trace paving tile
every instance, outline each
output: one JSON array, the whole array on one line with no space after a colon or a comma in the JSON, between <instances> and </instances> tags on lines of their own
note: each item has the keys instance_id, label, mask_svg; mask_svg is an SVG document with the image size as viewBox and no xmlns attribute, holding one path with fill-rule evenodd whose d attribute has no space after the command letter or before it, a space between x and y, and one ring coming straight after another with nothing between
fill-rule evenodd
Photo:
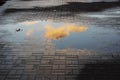
<instances>
[{"instance_id":1,"label":"paving tile","mask_svg":"<svg viewBox=\"0 0 120 80\"><path fill-rule=\"evenodd\" d=\"M58 80L58 77L56 76L51 76L51 79L54 80Z\"/></svg>"},{"instance_id":2,"label":"paving tile","mask_svg":"<svg viewBox=\"0 0 120 80\"><path fill-rule=\"evenodd\" d=\"M43 54L42 59L53 59L54 57L55 56L48 55L44 55Z\"/></svg>"},{"instance_id":3,"label":"paving tile","mask_svg":"<svg viewBox=\"0 0 120 80\"><path fill-rule=\"evenodd\" d=\"M16 74L16 70L12 70L8 73L11 74Z\"/></svg>"},{"instance_id":4,"label":"paving tile","mask_svg":"<svg viewBox=\"0 0 120 80\"><path fill-rule=\"evenodd\" d=\"M42 77L36 77L36 79L34 80L43 80Z\"/></svg>"},{"instance_id":5,"label":"paving tile","mask_svg":"<svg viewBox=\"0 0 120 80\"><path fill-rule=\"evenodd\" d=\"M59 65L59 69L64 69L65 70L66 69L66 65Z\"/></svg>"},{"instance_id":6,"label":"paving tile","mask_svg":"<svg viewBox=\"0 0 120 80\"><path fill-rule=\"evenodd\" d=\"M20 80L28 80L28 76L24 76L26 75L22 76L21 76Z\"/></svg>"},{"instance_id":7,"label":"paving tile","mask_svg":"<svg viewBox=\"0 0 120 80\"><path fill-rule=\"evenodd\" d=\"M2 69L0 71L0 76L3 76L8 74L9 72L9 70L5 69L6 70Z\"/></svg>"},{"instance_id":8,"label":"paving tile","mask_svg":"<svg viewBox=\"0 0 120 80\"><path fill-rule=\"evenodd\" d=\"M24 70L23 75L35 75L36 73L36 71L34 70Z\"/></svg>"},{"instance_id":9,"label":"paving tile","mask_svg":"<svg viewBox=\"0 0 120 80\"><path fill-rule=\"evenodd\" d=\"M65 76L58 76L58 80L65 80Z\"/></svg>"},{"instance_id":10,"label":"paving tile","mask_svg":"<svg viewBox=\"0 0 120 80\"><path fill-rule=\"evenodd\" d=\"M18 79L4 79L7 80L20 80Z\"/></svg>"},{"instance_id":11,"label":"paving tile","mask_svg":"<svg viewBox=\"0 0 120 80\"><path fill-rule=\"evenodd\" d=\"M22 74L23 72L23 70L18 70L17 69L16 74Z\"/></svg>"},{"instance_id":12,"label":"paving tile","mask_svg":"<svg viewBox=\"0 0 120 80\"><path fill-rule=\"evenodd\" d=\"M59 59L65 60L66 58L66 56L59 56Z\"/></svg>"},{"instance_id":13,"label":"paving tile","mask_svg":"<svg viewBox=\"0 0 120 80\"><path fill-rule=\"evenodd\" d=\"M39 65L39 69L44 69L44 70L48 69L52 69L52 65Z\"/></svg>"},{"instance_id":14,"label":"paving tile","mask_svg":"<svg viewBox=\"0 0 120 80\"><path fill-rule=\"evenodd\" d=\"M52 69L59 69L59 65L54 65L53 64Z\"/></svg>"},{"instance_id":15,"label":"paving tile","mask_svg":"<svg viewBox=\"0 0 120 80\"><path fill-rule=\"evenodd\" d=\"M52 75L65 75L65 70L59 70L61 69L57 70L52 70Z\"/></svg>"},{"instance_id":16,"label":"paving tile","mask_svg":"<svg viewBox=\"0 0 120 80\"><path fill-rule=\"evenodd\" d=\"M33 75L34 76L30 76L29 75L28 80L35 80L35 76Z\"/></svg>"},{"instance_id":17,"label":"paving tile","mask_svg":"<svg viewBox=\"0 0 120 80\"><path fill-rule=\"evenodd\" d=\"M120 56L119 51L118 53L114 53L98 55L93 52L89 52L88 50L74 49L68 49L60 50L56 50L54 46L56 46L50 43L46 47L46 42L42 44L36 39L31 38L35 42L30 41L29 38L22 42L23 41L17 42L13 42L12 44L12 41L5 44L5 41L1 41L2 39L0 35L0 79L1 80L76 80L77 75L81 73L79 72L83 70L88 63L93 64L103 63L107 61L106 60L111 60L109 62L113 64L116 63L120 64L120 60L118 56ZM51 21L51 18L56 20L56 17L59 18L60 13L62 13L62 15L63 15L67 12L58 11L58 12L55 10L51 10L51 12L47 11L45 12L41 9L36 12L29 13L32 11L25 12L21 10L21 11L18 16L18 14L16 13L11 14L7 13L3 15L3 17L1 17L1 11L0 13L0 17L2 22L2 18L6 16L8 20L3 20L5 22L9 22L9 19L8 19L10 16L11 22L15 17L16 22L17 20L20 21L14 16L20 17L21 15L21 21L23 22L24 21L22 18L25 17L26 17L28 21L31 17L33 20L35 16L39 15L37 19L46 20L44 19L48 20L48 17ZM25 1L17 0L12 0L5 4L5 5L9 4L10 5L5 7L10 8L23 8L21 9L28 8L32 8L36 6L36 5L39 6L43 5L42 3L51 5L47 1L49 0L29 0ZM66 18L69 19L71 23L72 22L75 21L76 16L78 17L79 13L77 15L66 17L67 16L61 16L60 19L64 21L66 21L65 17ZM61 4L66 1L72 1L70 0L59 0L59 1ZM86 69L91 70L92 70L91 66ZM14 35L12 36L17 35L20 33L11 34ZM27 3L30 3L30 5L23 5ZM88 74L86 73L82 73L80 74L86 75ZM45 49L43 51L43 47L44 45ZM110 59L117 59L116 61ZM115 73L119 73L119 69L118 72L112 72ZM0 33L1 35L1 27L0 29ZM84 76L81 76L81 78L84 78ZM96 66L95 70L98 69ZM39 46L42 45L42 48ZM43 18L43 16L45 17L47 18ZM102 65L98 65L99 67ZM58 4L56 3L57 4L52 4L54 5ZM77 8L76 6L73 7ZM98 62L101 61L102 59L102 62ZM26 15L27 13L28 17ZM90 21L92 19L91 17ZM86 18L85 21L87 21ZM80 0L75 0L78 1ZM100 77L102 76L101 74Z\"/></svg>"},{"instance_id":18,"label":"paving tile","mask_svg":"<svg viewBox=\"0 0 120 80\"><path fill-rule=\"evenodd\" d=\"M65 76L66 80L75 80L76 78L76 76L74 75L68 75L70 76Z\"/></svg>"},{"instance_id":19,"label":"paving tile","mask_svg":"<svg viewBox=\"0 0 120 80\"><path fill-rule=\"evenodd\" d=\"M58 64L61 65L65 64L65 60L61 60L57 59L53 61L54 64Z\"/></svg>"},{"instance_id":20,"label":"paving tile","mask_svg":"<svg viewBox=\"0 0 120 80\"><path fill-rule=\"evenodd\" d=\"M73 74L79 75L77 74L79 74L79 70L77 69L75 69L77 70L73 69Z\"/></svg>"},{"instance_id":21,"label":"paving tile","mask_svg":"<svg viewBox=\"0 0 120 80\"><path fill-rule=\"evenodd\" d=\"M34 69L33 68L33 65L27 65L26 64L25 69L30 70Z\"/></svg>"},{"instance_id":22,"label":"paving tile","mask_svg":"<svg viewBox=\"0 0 120 80\"><path fill-rule=\"evenodd\" d=\"M20 79L21 75L12 74L8 74L10 75L7 75L6 79Z\"/></svg>"},{"instance_id":23,"label":"paving tile","mask_svg":"<svg viewBox=\"0 0 120 80\"><path fill-rule=\"evenodd\" d=\"M0 80L5 80L5 76L0 76Z\"/></svg>"},{"instance_id":24,"label":"paving tile","mask_svg":"<svg viewBox=\"0 0 120 80\"><path fill-rule=\"evenodd\" d=\"M67 64L66 69L79 69L79 65L68 65Z\"/></svg>"},{"instance_id":25,"label":"paving tile","mask_svg":"<svg viewBox=\"0 0 120 80\"><path fill-rule=\"evenodd\" d=\"M17 69L20 70L25 68L22 66L14 66L13 69Z\"/></svg>"},{"instance_id":26,"label":"paving tile","mask_svg":"<svg viewBox=\"0 0 120 80\"><path fill-rule=\"evenodd\" d=\"M71 65L72 64L72 60L66 60L66 65Z\"/></svg>"},{"instance_id":27,"label":"paving tile","mask_svg":"<svg viewBox=\"0 0 120 80\"><path fill-rule=\"evenodd\" d=\"M46 64L47 65L53 64L53 60L49 59L51 60L47 59L42 59L41 62L42 65Z\"/></svg>"},{"instance_id":28,"label":"paving tile","mask_svg":"<svg viewBox=\"0 0 120 80\"><path fill-rule=\"evenodd\" d=\"M66 71L65 69L65 74L68 75L69 74L73 74L73 69L67 69Z\"/></svg>"}]
</instances>

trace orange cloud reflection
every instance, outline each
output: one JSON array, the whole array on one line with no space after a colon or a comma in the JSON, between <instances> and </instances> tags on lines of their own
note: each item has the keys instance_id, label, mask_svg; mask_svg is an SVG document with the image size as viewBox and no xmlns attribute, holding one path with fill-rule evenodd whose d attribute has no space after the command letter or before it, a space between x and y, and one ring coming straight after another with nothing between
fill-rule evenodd
<instances>
[{"instance_id":1,"label":"orange cloud reflection","mask_svg":"<svg viewBox=\"0 0 120 80\"><path fill-rule=\"evenodd\" d=\"M24 21L26 22L22 22L22 24L29 26L33 25L39 22L37 21Z\"/></svg>"},{"instance_id":2,"label":"orange cloud reflection","mask_svg":"<svg viewBox=\"0 0 120 80\"><path fill-rule=\"evenodd\" d=\"M55 39L53 40L59 39L64 37L69 36L70 32L82 32L87 30L87 27L83 26L79 26L75 24L66 24L68 25L64 25L60 27L56 28L49 25L46 25L45 28L46 29L45 33L45 37L49 39Z\"/></svg>"},{"instance_id":3,"label":"orange cloud reflection","mask_svg":"<svg viewBox=\"0 0 120 80\"><path fill-rule=\"evenodd\" d=\"M26 33L26 36L31 36L33 34L34 30L33 29L29 29Z\"/></svg>"}]
</instances>

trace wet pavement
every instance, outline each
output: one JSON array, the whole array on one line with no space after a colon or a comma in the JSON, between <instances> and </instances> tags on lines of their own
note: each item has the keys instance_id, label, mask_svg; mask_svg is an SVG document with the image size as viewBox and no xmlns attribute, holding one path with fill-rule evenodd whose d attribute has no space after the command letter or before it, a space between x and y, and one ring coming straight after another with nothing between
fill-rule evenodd
<instances>
[{"instance_id":1,"label":"wet pavement","mask_svg":"<svg viewBox=\"0 0 120 80\"><path fill-rule=\"evenodd\" d=\"M119 59L120 53L120 9L119 2L107 3L109 2L93 3L82 3L78 0L9 0L4 5L0 6L0 79L3 80L119 80L120 72L120 57Z\"/></svg>"}]
</instances>

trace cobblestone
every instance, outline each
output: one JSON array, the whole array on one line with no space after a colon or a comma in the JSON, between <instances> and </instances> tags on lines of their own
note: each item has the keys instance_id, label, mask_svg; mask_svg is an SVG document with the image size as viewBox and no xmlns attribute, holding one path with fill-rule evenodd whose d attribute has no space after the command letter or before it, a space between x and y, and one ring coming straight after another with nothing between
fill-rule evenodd
<instances>
[{"instance_id":1,"label":"cobblestone","mask_svg":"<svg viewBox=\"0 0 120 80\"><path fill-rule=\"evenodd\" d=\"M87 65L88 64L99 64L98 66L93 69L94 68L88 66L87 68L88 72L94 70L99 69L100 71L103 67L99 65L102 64L107 61L108 62L110 62L112 64L120 64L120 58L119 50L117 53L105 54L98 54L93 51L92 51L85 49L71 49L73 48L68 49L64 49L60 50L56 49L52 42L47 43L47 41L44 42L46 43L39 43L39 39L26 39L26 37L22 43L22 41L18 42L19 41L14 42L10 41L6 41L6 38L5 39L5 41L2 40L1 35L4 32L5 35L11 33L6 33L6 31L2 30L0 25L0 80L76 80L79 74L84 75L84 76L79 76L82 78L77 80L86 80L85 75L87 75L87 73L82 72ZM58 18L62 21L64 22L64 21L68 20L68 22L80 20L78 16L80 15L75 12L72 12L72 15L68 10L67 12L53 10L49 12L50 11L46 11L44 12L40 10L36 11L35 13L30 10L29 12L29 10L25 12L21 10L21 12L19 13L15 13L13 10L14 14L8 13L3 13L1 14L1 8L0 10L0 23L9 22L9 19L11 23L12 21L13 20L24 21L23 18L25 18L25 20L38 19L45 20L50 19L51 21L51 18L56 20L56 23ZM5 7L4 10L7 6L8 9L17 8L21 9L38 7L42 5L44 7L48 4L53 6L58 5L56 2L54 3L55 0L53 0L53 4L45 3L49 1L50 0L34 0L28 1L14 0L10 0L12 1L8 1L2 8ZM61 5L65 2L70 1L68 0L58 0L60 1L59 5ZM2 21L2 17L1 15L3 15L3 17L7 17L7 19ZM116 71L114 72L113 70L113 73L119 73L120 70L118 68L118 72ZM65 17L64 15L68 15L70 17ZM27 4L30 3L30 5L23 5L27 3ZM15 16L20 17L20 19L15 17ZM100 77L104 75L100 74ZM76 13L76 16L73 14ZM10 36L5 36L5 37L9 37ZM90 18L90 20L91 21L92 18ZM89 21L89 20L85 20L85 21ZM86 79L89 80L91 80L92 79ZM75 6L74 6L75 8L77 7ZM102 17L101 20L103 20ZM17 33L18 32L14 33L17 34ZM16 40L18 40L17 37ZM90 75L86 76L89 77L89 76ZM78 1L80 0L75 0ZM42 4L44 3L45 5ZM31 12L33 13L28 13ZM70 14L65 14L68 13ZM59 16L62 15L64 16ZM94 21L97 19L93 20ZM101 24L103 23L98 23ZM110 72L112 69L111 67L111 69Z\"/></svg>"},{"instance_id":2,"label":"cobblestone","mask_svg":"<svg viewBox=\"0 0 120 80\"><path fill-rule=\"evenodd\" d=\"M81 57L79 57L80 55L74 52L74 55L62 54L47 55L43 53L36 53L31 54L29 57L26 55L19 56L15 58L14 58L16 54L13 55L13 53L11 56L12 50L9 55L3 56L0 57L1 62L0 63L0 74L1 80L3 79L4 80L52 80L50 79L59 80L75 80L81 69L82 70L84 68L85 64L90 63L97 63L97 60L103 60L112 59L112 57L111 56L93 55L83 55L82 53Z\"/></svg>"}]
</instances>

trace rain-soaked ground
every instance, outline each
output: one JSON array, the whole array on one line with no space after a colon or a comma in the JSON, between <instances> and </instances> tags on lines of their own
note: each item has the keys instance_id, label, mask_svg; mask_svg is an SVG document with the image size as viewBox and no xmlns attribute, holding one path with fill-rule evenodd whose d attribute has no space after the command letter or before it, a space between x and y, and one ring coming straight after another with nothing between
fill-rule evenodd
<instances>
[{"instance_id":1,"label":"rain-soaked ground","mask_svg":"<svg viewBox=\"0 0 120 80\"><path fill-rule=\"evenodd\" d=\"M1 80L119 80L120 72L120 63L119 58L120 54L120 2L107 2L81 3L80 0L34 0L36 1L30 0L10 0L12 1L7 1L4 5L0 6L0 76ZM85 2L84 0L81 2Z\"/></svg>"}]
</instances>

